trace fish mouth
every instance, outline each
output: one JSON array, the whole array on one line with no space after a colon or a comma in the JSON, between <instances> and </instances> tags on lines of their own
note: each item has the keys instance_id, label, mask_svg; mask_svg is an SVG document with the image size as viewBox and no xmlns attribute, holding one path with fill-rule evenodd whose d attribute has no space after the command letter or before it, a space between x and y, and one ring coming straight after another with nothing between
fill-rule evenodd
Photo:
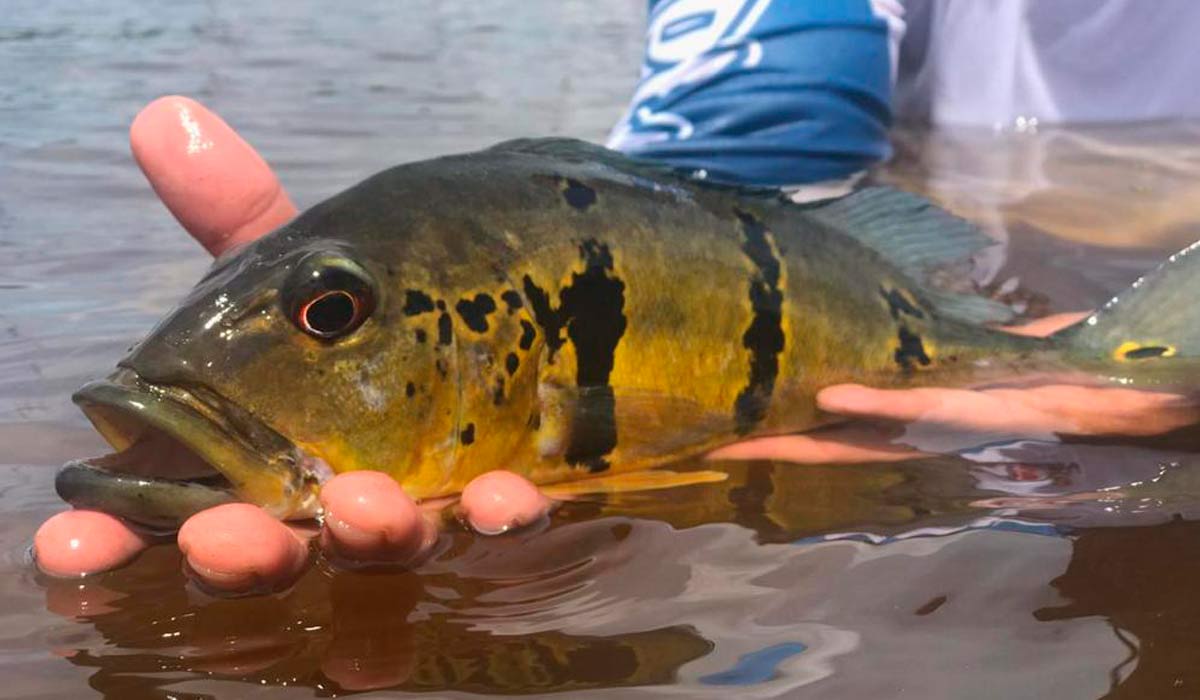
<instances>
[{"instance_id":1,"label":"fish mouth","mask_svg":"<svg viewBox=\"0 0 1200 700\"><path fill-rule=\"evenodd\" d=\"M147 382L132 369L122 368L105 380L90 382L73 395L73 400L116 452L99 457L72 461L60 468L55 484L58 495L73 506L100 510L155 528L175 528L196 512L224 503L239 501L254 503L280 519L311 517L319 510L316 494L321 482L331 473L326 464L310 457L284 437L236 405L204 387L188 387Z\"/></svg>"}]
</instances>

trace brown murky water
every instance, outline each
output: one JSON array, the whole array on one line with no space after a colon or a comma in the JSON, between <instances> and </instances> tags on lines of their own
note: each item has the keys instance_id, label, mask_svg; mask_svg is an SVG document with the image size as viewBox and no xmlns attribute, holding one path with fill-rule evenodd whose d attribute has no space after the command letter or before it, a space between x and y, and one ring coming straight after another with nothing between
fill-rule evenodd
<instances>
[{"instance_id":1,"label":"brown murky water","mask_svg":"<svg viewBox=\"0 0 1200 700\"><path fill-rule=\"evenodd\" d=\"M32 571L26 550L37 524L61 507L51 489L53 470L65 460L103 448L67 398L84 379L99 375L197 278L208 262L155 201L126 154L125 128L140 105L166 91L197 95L226 116L275 164L296 200L304 206L394 162L472 148L519 135L565 134L599 140L622 107L635 76L643 2L357 3L332 12L315 1L256 7L220 0L172 3L169 13L130 2L9 0L0 25L0 497L0 698L291 697L569 693L569 697L1062 697L1196 697L1200 689L1200 479L1194 454L1161 446L1070 444L1000 435L960 438L911 427L906 440L961 453L899 466L800 468L763 463L731 465L728 483L569 504L541 528L487 540L451 531L435 559L415 573L335 574L318 565L290 591L266 599L212 600L185 584L174 547L155 547L126 569L83 581L50 581ZM899 159L879 176L930 194L1010 243L987 287L1036 313L1097 305L1171 251L1200 237L1194 184L1200 171L1200 125L1180 124L1069 131L898 133Z\"/></svg>"}]
</instances>

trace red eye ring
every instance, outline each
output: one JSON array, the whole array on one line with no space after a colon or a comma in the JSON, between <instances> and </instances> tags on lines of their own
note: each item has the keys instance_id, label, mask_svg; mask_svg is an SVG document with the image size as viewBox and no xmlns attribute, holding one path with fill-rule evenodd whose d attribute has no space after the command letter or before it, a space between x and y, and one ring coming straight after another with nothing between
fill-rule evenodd
<instances>
[{"instance_id":1,"label":"red eye ring","mask_svg":"<svg viewBox=\"0 0 1200 700\"><path fill-rule=\"evenodd\" d=\"M374 312L378 296L374 282L369 273L350 259L329 253L318 253L301 260L292 270L280 289L280 302L288 317L298 330L313 338L326 342L332 342L355 332Z\"/></svg>"},{"instance_id":2,"label":"red eye ring","mask_svg":"<svg viewBox=\"0 0 1200 700\"><path fill-rule=\"evenodd\" d=\"M296 320L301 329L313 336L324 339L334 338L349 332L357 326L361 318L362 304L358 298L348 291L340 289L322 291L301 306L297 314Z\"/></svg>"}]
</instances>

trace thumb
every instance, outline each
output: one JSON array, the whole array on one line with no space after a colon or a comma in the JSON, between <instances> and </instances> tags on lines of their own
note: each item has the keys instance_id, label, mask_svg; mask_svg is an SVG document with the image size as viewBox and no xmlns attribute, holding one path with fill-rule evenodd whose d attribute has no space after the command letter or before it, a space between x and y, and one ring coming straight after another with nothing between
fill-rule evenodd
<instances>
[{"instance_id":1,"label":"thumb","mask_svg":"<svg viewBox=\"0 0 1200 700\"><path fill-rule=\"evenodd\" d=\"M234 246L250 241L290 220L297 211L270 168L254 149L218 116L194 100L179 96L166 96L153 101L136 116L130 131L131 148L135 159L159 197L184 228L214 256Z\"/></svg>"}]
</instances>

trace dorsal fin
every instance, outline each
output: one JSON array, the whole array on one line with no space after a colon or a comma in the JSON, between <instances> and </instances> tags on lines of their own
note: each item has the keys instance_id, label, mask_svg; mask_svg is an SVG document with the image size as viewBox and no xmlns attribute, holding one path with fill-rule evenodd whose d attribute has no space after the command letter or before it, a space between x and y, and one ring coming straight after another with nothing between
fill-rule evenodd
<instances>
[{"instance_id":1,"label":"dorsal fin","mask_svg":"<svg viewBox=\"0 0 1200 700\"><path fill-rule=\"evenodd\" d=\"M1008 306L976 294L957 291L966 279L972 256L998 243L973 224L940 208L923 197L888 187L875 186L861 189L837 199L798 205L811 216L860 241L897 266L922 287L922 291L939 315L972 323L1003 323L1012 319L1014 313Z\"/></svg>"},{"instance_id":2,"label":"dorsal fin","mask_svg":"<svg viewBox=\"0 0 1200 700\"><path fill-rule=\"evenodd\" d=\"M574 163L603 165L631 177L654 180L669 184L682 185L746 196L764 196L775 200L781 196L778 188L715 182L695 176L692 170L673 166L657 161L637 159L599 145L571 138L550 137L516 139L496 144L487 150L550 157Z\"/></svg>"},{"instance_id":3,"label":"dorsal fin","mask_svg":"<svg viewBox=\"0 0 1200 700\"><path fill-rule=\"evenodd\" d=\"M632 159L619 152L588 142L570 138L552 137L550 138L522 138L502 142L491 147L488 151L542 156L549 157L568 162L605 165L627 174L658 178L671 178L688 180L686 175L675 169L658 162L637 160Z\"/></svg>"},{"instance_id":4,"label":"dorsal fin","mask_svg":"<svg viewBox=\"0 0 1200 700\"><path fill-rule=\"evenodd\" d=\"M975 294L958 291L972 255L997 243L972 224L938 207L920 196L892 188L875 186L862 189L837 199L797 205L810 215L856 239L879 253L920 284L925 297L939 315L972 323L1003 323L1011 320L1014 314L1008 306ZM643 178L751 197L765 197L776 201L781 199L779 189L723 184L692 177L688 172L655 162L632 159L619 152L580 140L565 138L527 138L502 142L488 150L548 157L576 163L603 165L633 178Z\"/></svg>"}]
</instances>

